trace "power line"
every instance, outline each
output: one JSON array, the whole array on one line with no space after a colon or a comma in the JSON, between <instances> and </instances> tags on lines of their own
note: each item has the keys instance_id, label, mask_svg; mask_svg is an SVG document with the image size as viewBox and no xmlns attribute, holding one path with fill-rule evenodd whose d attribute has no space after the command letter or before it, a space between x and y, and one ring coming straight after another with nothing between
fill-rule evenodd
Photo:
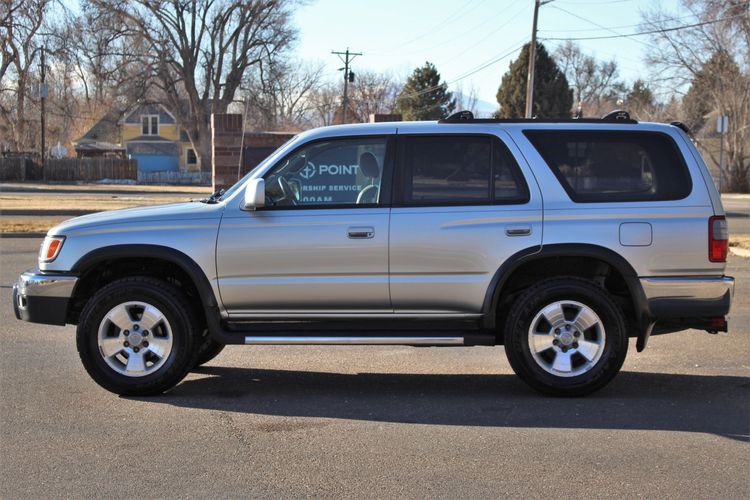
<instances>
[{"instance_id":1,"label":"power line","mask_svg":"<svg viewBox=\"0 0 750 500\"><path fill-rule=\"evenodd\" d=\"M457 59L462 56L468 51L473 49L477 46L485 41L492 36L499 32L519 16L525 12L528 8L530 4L525 4L520 11L519 11L507 18L505 22L500 25L495 29L488 34L472 45L464 49L459 53L455 56L451 58L446 61L441 61L441 64L447 64ZM525 40L525 36L522 38Z\"/></svg>"},{"instance_id":2,"label":"power line","mask_svg":"<svg viewBox=\"0 0 750 500\"><path fill-rule=\"evenodd\" d=\"M526 39L524 36L524 42L519 45L517 45L507 52L483 63L479 66L446 83L441 84L426 88L419 91L404 95L398 97L401 99L409 99L421 95L435 91L441 88L449 86L491 66L513 54L526 43Z\"/></svg>"},{"instance_id":3,"label":"power line","mask_svg":"<svg viewBox=\"0 0 750 500\"><path fill-rule=\"evenodd\" d=\"M668 28L664 28L633 33L608 36L578 37L546 37L542 40L549 41L564 41L595 40L610 39L627 38L645 35L663 33L698 27L717 23L745 16L748 14L744 13L738 15L696 23Z\"/></svg>"},{"instance_id":4,"label":"power line","mask_svg":"<svg viewBox=\"0 0 750 500\"><path fill-rule=\"evenodd\" d=\"M500 15L492 16L452 37L442 41L428 48L421 48L404 51L398 51L402 54L410 54L430 52L438 48L456 41L465 38L467 34L475 34L479 28L484 26L489 23L494 22L499 17L505 14L505 11L498 14ZM462 49L460 53L455 57L451 61L462 55L501 30L517 17L529 8L530 4L523 4L521 10L512 15L499 25L492 27L492 30L483 38L469 47Z\"/></svg>"},{"instance_id":5,"label":"power line","mask_svg":"<svg viewBox=\"0 0 750 500\"><path fill-rule=\"evenodd\" d=\"M473 4L475 0L470 0L461 6L448 17L431 28L427 31L417 36L390 48L386 52L399 49L406 45L410 44L425 37L430 35L439 30L449 23L464 16L469 12L473 10L468 8ZM483 2L487 0L482 0Z\"/></svg>"},{"instance_id":6,"label":"power line","mask_svg":"<svg viewBox=\"0 0 750 500\"><path fill-rule=\"evenodd\" d=\"M554 5L552 7L565 13L597 27L615 34L619 36L624 35L616 31L612 28L604 26L581 16L558 6ZM633 39L632 41L648 46L648 44L637 39Z\"/></svg>"}]
</instances>

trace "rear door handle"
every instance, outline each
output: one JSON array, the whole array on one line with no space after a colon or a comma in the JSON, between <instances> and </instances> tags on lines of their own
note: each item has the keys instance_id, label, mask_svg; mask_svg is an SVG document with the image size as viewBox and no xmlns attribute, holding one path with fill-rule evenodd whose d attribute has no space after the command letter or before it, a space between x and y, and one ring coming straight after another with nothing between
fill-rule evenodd
<instances>
[{"instance_id":1,"label":"rear door handle","mask_svg":"<svg viewBox=\"0 0 750 500\"><path fill-rule=\"evenodd\" d=\"M347 231L349 239L372 239L374 236L374 227L350 227Z\"/></svg>"},{"instance_id":2,"label":"rear door handle","mask_svg":"<svg viewBox=\"0 0 750 500\"><path fill-rule=\"evenodd\" d=\"M509 226L505 228L505 232L507 236L525 236L531 234L531 227L522 225L520 226Z\"/></svg>"}]
</instances>

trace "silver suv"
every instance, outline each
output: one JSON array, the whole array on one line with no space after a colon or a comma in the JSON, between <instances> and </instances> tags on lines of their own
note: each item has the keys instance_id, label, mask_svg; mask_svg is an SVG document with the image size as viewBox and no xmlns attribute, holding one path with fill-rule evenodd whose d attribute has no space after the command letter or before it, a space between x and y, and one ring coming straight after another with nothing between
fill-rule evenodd
<instances>
[{"instance_id":1,"label":"silver suv","mask_svg":"<svg viewBox=\"0 0 750 500\"><path fill-rule=\"evenodd\" d=\"M176 385L191 369L215 357L226 344L484 346L503 345L513 371L534 388L553 395L582 395L605 386L621 368L632 336L640 352L652 335L694 328L712 332L725 331L735 281L724 275L728 235L721 201L704 162L680 124L637 123L622 113L599 119L556 121L475 119L465 111L440 122L386 123L326 127L299 134L228 190L199 202L105 212L76 218L51 228L42 246L37 269L22 274L12 294L18 319L56 325L77 324L77 348L86 371L104 388L123 395L158 394Z\"/></svg>"}]
</instances>

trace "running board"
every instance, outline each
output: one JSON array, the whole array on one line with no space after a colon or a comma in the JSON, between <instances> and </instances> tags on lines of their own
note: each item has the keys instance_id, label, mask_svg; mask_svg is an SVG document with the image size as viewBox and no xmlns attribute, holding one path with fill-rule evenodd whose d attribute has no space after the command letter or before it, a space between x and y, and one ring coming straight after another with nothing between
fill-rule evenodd
<instances>
[{"instance_id":1,"label":"running board","mask_svg":"<svg viewBox=\"0 0 750 500\"><path fill-rule=\"evenodd\" d=\"M464 336L415 336L411 337L397 336L244 336L245 345L413 345L431 346L446 345L464 345Z\"/></svg>"}]
</instances>

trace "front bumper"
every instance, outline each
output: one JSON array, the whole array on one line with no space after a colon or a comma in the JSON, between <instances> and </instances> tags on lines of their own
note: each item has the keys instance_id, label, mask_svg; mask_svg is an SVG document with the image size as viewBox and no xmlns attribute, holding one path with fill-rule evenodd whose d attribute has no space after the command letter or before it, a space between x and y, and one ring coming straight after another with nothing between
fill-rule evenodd
<instances>
[{"instance_id":1,"label":"front bumper","mask_svg":"<svg viewBox=\"0 0 750 500\"><path fill-rule=\"evenodd\" d=\"M29 270L20 275L18 281L13 287L12 297L14 312L17 319L31 322L55 325L65 325L69 302L78 278L72 275L43 273L37 270Z\"/></svg>"},{"instance_id":2,"label":"front bumper","mask_svg":"<svg viewBox=\"0 0 750 500\"><path fill-rule=\"evenodd\" d=\"M723 317L729 312L734 292L734 278L726 276L719 277L649 277L640 279L648 304L649 311L652 317L657 320L667 320L683 318L708 318Z\"/></svg>"}]
</instances>

